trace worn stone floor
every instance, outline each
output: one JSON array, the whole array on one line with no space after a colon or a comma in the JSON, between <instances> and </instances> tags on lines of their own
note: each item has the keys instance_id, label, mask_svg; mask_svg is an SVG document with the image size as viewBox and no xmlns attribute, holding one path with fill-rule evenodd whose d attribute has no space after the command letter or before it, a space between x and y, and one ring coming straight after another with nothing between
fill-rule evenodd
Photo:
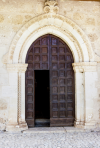
<instances>
[{"instance_id":1,"label":"worn stone floor","mask_svg":"<svg viewBox=\"0 0 100 148\"><path fill-rule=\"evenodd\" d=\"M32 129L22 133L17 133L1 132L0 135L0 148L100 148L100 131L93 132L87 131L69 130L69 133L68 130L64 130L60 128L59 127L57 131L56 127L55 129L52 128L51 133L50 130L44 129L40 129L38 132L38 129L32 130ZM54 130L54 132L52 131ZM39 132L40 131L42 132Z\"/></svg>"}]
</instances>

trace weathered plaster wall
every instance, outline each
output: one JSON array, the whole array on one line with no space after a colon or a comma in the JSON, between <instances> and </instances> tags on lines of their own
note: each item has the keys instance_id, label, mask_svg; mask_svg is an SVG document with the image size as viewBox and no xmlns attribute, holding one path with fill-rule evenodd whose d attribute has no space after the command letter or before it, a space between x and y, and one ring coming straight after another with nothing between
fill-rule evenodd
<instances>
[{"instance_id":1,"label":"weathered plaster wall","mask_svg":"<svg viewBox=\"0 0 100 148\"><path fill-rule=\"evenodd\" d=\"M45 12L43 10L45 0L13 0L0 0L0 125L1 129L4 129L4 125L7 121L7 118L8 114L7 109L9 106L9 98L7 98L7 92L4 91L3 86L7 86L9 85L8 74L5 66L2 62L2 58L5 53L9 50L9 47L15 35L22 26L28 21L32 18ZM92 2L80 1L82 2L76 1L68 1L58 0L59 7L60 9L59 14L63 15L69 18L79 25L87 35L92 45L93 49L96 54L100 56L100 49L99 51L100 43L100 2ZM95 99L94 108L97 114L93 115L94 121L97 117L99 119L98 122L100 122L100 84L98 80L96 83L96 87L98 87L98 95ZM98 64L98 77L100 74L100 64Z\"/></svg>"}]
</instances>

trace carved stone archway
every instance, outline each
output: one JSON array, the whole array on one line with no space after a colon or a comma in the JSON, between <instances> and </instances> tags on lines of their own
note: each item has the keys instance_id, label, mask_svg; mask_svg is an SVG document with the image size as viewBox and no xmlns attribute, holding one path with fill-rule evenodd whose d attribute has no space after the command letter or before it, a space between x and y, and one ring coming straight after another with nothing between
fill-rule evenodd
<instances>
[{"instance_id":1,"label":"carved stone archway","mask_svg":"<svg viewBox=\"0 0 100 148\"><path fill-rule=\"evenodd\" d=\"M51 14L44 14L32 19L32 20L25 24L19 31L14 38L11 44L9 51L5 57L3 58L3 62L6 63L12 64L13 63L17 63L21 61L24 62L26 62L21 59L23 55L24 46L25 47L29 47L35 39L36 39L42 35L49 33L51 33L55 35L57 35L62 39L69 45L71 50L74 55L75 62L93 62L95 58L95 56L90 43L87 37L83 31L73 22L69 19L60 15L56 14L57 15L53 14L49 13ZM76 57L76 52L77 54L77 60Z\"/></svg>"},{"instance_id":2,"label":"carved stone archway","mask_svg":"<svg viewBox=\"0 0 100 148\"><path fill-rule=\"evenodd\" d=\"M9 73L9 82L12 89L12 90L16 89L14 97L10 98L9 117L8 121L9 121L6 129L7 131L16 130L20 130L18 131L24 130L28 128L26 123L25 120L25 73L27 66L27 64L25 64L25 60L27 52L30 46L36 39L45 34L51 34L55 35L59 37L69 46L74 58L73 68L75 72L75 125L76 127L87 128L92 126L96 123L92 119L93 105L89 104L89 101L93 100L93 99L96 94L95 81L97 78L96 68L97 62L97 57L94 53L88 38L79 26L69 19L61 15L55 13L59 10L57 6L57 2L53 1L49 1L45 3L45 6L44 11L47 13L36 17L32 19L21 28L16 35L13 40L9 49L9 51L3 58L3 63L7 65L7 69ZM89 87L94 91L89 92L88 93L87 87ZM93 75L93 80L92 78Z\"/></svg>"}]
</instances>

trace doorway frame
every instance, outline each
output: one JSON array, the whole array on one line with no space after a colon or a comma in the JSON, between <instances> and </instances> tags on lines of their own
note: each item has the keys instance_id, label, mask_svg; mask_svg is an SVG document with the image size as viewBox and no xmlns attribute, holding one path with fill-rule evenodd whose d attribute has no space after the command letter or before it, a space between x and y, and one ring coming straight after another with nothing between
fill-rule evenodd
<instances>
[{"instance_id":1,"label":"doorway frame","mask_svg":"<svg viewBox=\"0 0 100 148\"><path fill-rule=\"evenodd\" d=\"M10 47L8 52L3 58L3 63L6 64L7 69L9 76L9 87L10 85L9 95L10 101L8 116L8 123L6 127L7 132L8 131L12 131L16 130L19 131L28 129L25 119L25 72L28 66L25 62L26 55L29 48L32 43L33 42L38 38L43 35L47 34L51 34L55 35L63 40L69 47L73 55L74 61L72 65L75 73L75 121L74 126L76 127L83 128L87 128L94 127L94 126L96 122L93 117L93 101L96 96L97 98L97 89L95 86L95 81L97 81L97 72L96 68L97 64L97 61L100 61L100 58L94 54L91 44L88 38L81 28L77 25L71 20L63 16L58 14L49 13L47 14L43 14L32 19L21 28L16 35L13 40ZM10 90L14 91L14 95L10 96ZM90 93L90 89L92 90Z\"/></svg>"}]
</instances>

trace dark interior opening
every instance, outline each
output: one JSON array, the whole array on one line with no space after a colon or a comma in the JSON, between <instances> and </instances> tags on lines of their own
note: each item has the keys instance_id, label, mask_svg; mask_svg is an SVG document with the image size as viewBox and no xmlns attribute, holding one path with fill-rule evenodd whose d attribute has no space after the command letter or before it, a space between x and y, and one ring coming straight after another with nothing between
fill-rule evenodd
<instances>
[{"instance_id":1,"label":"dark interior opening","mask_svg":"<svg viewBox=\"0 0 100 148\"><path fill-rule=\"evenodd\" d=\"M45 127L50 125L50 95L49 91L50 93L49 80L49 70L35 70L35 91L34 89L35 93L35 126L37 127L41 127L45 126Z\"/></svg>"}]
</instances>

